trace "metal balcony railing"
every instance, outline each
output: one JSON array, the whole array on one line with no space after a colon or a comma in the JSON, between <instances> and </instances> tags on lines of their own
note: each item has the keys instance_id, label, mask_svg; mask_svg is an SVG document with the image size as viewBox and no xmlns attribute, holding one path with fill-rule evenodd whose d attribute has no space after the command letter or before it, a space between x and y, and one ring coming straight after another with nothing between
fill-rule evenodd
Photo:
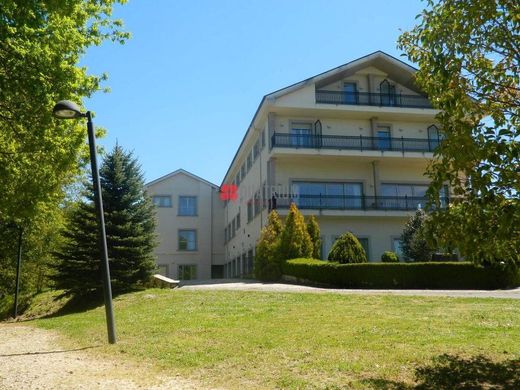
<instances>
[{"instance_id":1,"label":"metal balcony railing","mask_svg":"<svg viewBox=\"0 0 520 390\"><path fill-rule=\"evenodd\" d=\"M317 103L343 105L360 105L379 106L396 107L419 108L433 108L430 102L426 97L419 95L388 94L382 93L356 92L331 91L317 90L315 95Z\"/></svg>"},{"instance_id":2,"label":"metal balcony railing","mask_svg":"<svg viewBox=\"0 0 520 390\"><path fill-rule=\"evenodd\" d=\"M369 150L411 152L432 152L439 146L440 140L436 139L401 138L379 137L353 136L325 135L314 135L279 133L275 132L272 136L271 141L271 147L305 148L312 149L360 150L359 151Z\"/></svg>"},{"instance_id":3,"label":"metal balcony railing","mask_svg":"<svg viewBox=\"0 0 520 390\"><path fill-rule=\"evenodd\" d=\"M299 209L327 210L372 210L409 211L424 208L427 202L427 197L389 196L363 196L331 195L312 195L300 194L293 197L278 198L269 201L269 207L277 209L287 209L293 201L297 205ZM449 202L449 197L441 197L441 207L443 208L447 206Z\"/></svg>"}]
</instances>

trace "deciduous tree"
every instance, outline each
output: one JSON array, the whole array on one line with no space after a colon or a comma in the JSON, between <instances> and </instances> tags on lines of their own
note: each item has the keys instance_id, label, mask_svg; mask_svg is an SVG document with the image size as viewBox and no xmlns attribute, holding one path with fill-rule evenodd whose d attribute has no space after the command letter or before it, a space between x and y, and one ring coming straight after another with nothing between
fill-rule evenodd
<instances>
[{"instance_id":1,"label":"deciduous tree","mask_svg":"<svg viewBox=\"0 0 520 390\"><path fill-rule=\"evenodd\" d=\"M427 0L427 7L419 17L419 23L412 30L401 35L398 46L406 52L409 59L420 66L415 80L428 95L435 108L441 110L437 117L445 137L428 172L433 181L429 194L434 205L432 237L442 246L457 247L465 258L479 262L499 262L518 263L520 258L520 21L520 3L515 0ZM456 197L445 211L440 208L439 191L445 183L449 184Z\"/></svg>"}]
</instances>

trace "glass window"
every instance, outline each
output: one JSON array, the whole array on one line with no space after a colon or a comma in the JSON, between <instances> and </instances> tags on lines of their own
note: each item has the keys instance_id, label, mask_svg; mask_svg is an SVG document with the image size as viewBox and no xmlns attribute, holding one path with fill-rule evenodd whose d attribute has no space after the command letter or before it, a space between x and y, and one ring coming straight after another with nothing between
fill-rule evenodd
<instances>
[{"instance_id":1,"label":"glass window","mask_svg":"<svg viewBox=\"0 0 520 390\"><path fill-rule=\"evenodd\" d=\"M248 222L250 222L253 218L253 201L254 200L250 199L247 204L247 214Z\"/></svg>"},{"instance_id":2,"label":"glass window","mask_svg":"<svg viewBox=\"0 0 520 390\"><path fill-rule=\"evenodd\" d=\"M159 274L167 277L168 275L168 265L160 264L157 267L157 273Z\"/></svg>"},{"instance_id":3,"label":"glass window","mask_svg":"<svg viewBox=\"0 0 520 390\"><path fill-rule=\"evenodd\" d=\"M358 236L358 240L365 251L367 259L370 259L369 252L369 239L367 238L359 238Z\"/></svg>"},{"instance_id":4,"label":"glass window","mask_svg":"<svg viewBox=\"0 0 520 390\"><path fill-rule=\"evenodd\" d=\"M182 251L193 251L197 250L197 237L196 230L179 230L178 235L178 249Z\"/></svg>"},{"instance_id":5,"label":"glass window","mask_svg":"<svg viewBox=\"0 0 520 390\"><path fill-rule=\"evenodd\" d=\"M256 160L258 158L260 149L260 141L258 138L253 147L253 160Z\"/></svg>"},{"instance_id":6,"label":"glass window","mask_svg":"<svg viewBox=\"0 0 520 390\"><path fill-rule=\"evenodd\" d=\"M153 203L158 207L172 207L172 201L171 196L157 195L158 196L153 196L152 199Z\"/></svg>"},{"instance_id":7,"label":"glass window","mask_svg":"<svg viewBox=\"0 0 520 390\"><path fill-rule=\"evenodd\" d=\"M343 99L344 104L356 104L357 102L357 84L354 82L345 82L343 87L344 97L344 101Z\"/></svg>"},{"instance_id":8,"label":"glass window","mask_svg":"<svg viewBox=\"0 0 520 390\"><path fill-rule=\"evenodd\" d=\"M251 169L253 161L252 157L252 153L250 152L247 157L247 171L248 173L250 169Z\"/></svg>"},{"instance_id":9,"label":"glass window","mask_svg":"<svg viewBox=\"0 0 520 390\"><path fill-rule=\"evenodd\" d=\"M238 213L236 216L236 228L239 229L241 225L240 213L240 209Z\"/></svg>"},{"instance_id":10,"label":"glass window","mask_svg":"<svg viewBox=\"0 0 520 390\"><path fill-rule=\"evenodd\" d=\"M265 129L264 129L261 134L261 146L262 150L264 148L266 144L265 135L266 132Z\"/></svg>"},{"instance_id":11,"label":"glass window","mask_svg":"<svg viewBox=\"0 0 520 390\"><path fill-rule=\"evenodd\" d=\"M235 180L234 180L237 186L239 185L241 180L240 173L239 171L237 175L236 174Z\"/></svg>"},{"instance_id":12,"label":"glass window","mask_svg":"<svg viewBox=\"0 0 520 390\"><path fill-rule=\"evenodd\" d=\"M242 164L240 172L241 172L241 179L244 180L246 173L246 164L244 164L246 163Z\"/></svg>"},{"instance_id":13,"label":"glass window","mask_svg":"<svg viewBox=\"0 0 520 390\"><path fill-rule=\"evenodd\" d=\"M319 208L342 209L355 209L362 208L362 183L331 183L309 182L293 182L293 193L296 195L297 205L303 208Z\"/></svg>"},{"instance_id":14,"label":"glass window","mask_svg":"<svg viewBox=\"0 0 520 390\"><path fill-rule=\"evenodd\" d=\"M402 249L401 242L399 238L393 238L392 241L392 249L397 255L400 261L401 260L403 259L403 254Z\"/></svg>"},{"instance_id":15,"label":"glass window","mask_svg":"<svg viewBox=\"0 0 520 390\"><path fill-rule=\"evenodd\" d=\"M178 270L178 276L179 280L192 280L197 278L197 266L195 265L179 265Z\"/></svg>"},{"instance_id":16,"label":"glass window","mask_svg":"<svg viewBox=\"0 0 520 390\"><path fill-rule=\"evenodd\" d=\"M197 197L193 196L180 196L179 199L179 208L178 215L183 216L196 216L197 214Z\"/></svg>"},{"instance_id":17,"label":"glass window","mask_svg":"<svg viewBox=\"0 0 520 390\"><path fill-rule=\"evenodd\" d=\"M390 150L391 148L391 134L390 127L386 126L378 126L377 131L377 138L376 142L377 144L377 148L381 150Z\"/></svg>"},{"instance_id":18,"label":"glass window","mask_svg":"<svg viewBox=\"0 0 520 390\"><path fill-rule=\"evenodd\" d=\"M311 145L312 125L311 123L303 123L293 122L291 125L291 144L294 146L298 146L303 147Z\"/></svg>"},{"instance_id":19,"label":"glass window","mask_svg":"<svg viewBox=\"0 0 520 390\"><path fill-rule=\"evenodd\" d=\"M232 237L235 237L236 233L236 223L234 218L232 221Z\"/></svg>"}]
</instances>

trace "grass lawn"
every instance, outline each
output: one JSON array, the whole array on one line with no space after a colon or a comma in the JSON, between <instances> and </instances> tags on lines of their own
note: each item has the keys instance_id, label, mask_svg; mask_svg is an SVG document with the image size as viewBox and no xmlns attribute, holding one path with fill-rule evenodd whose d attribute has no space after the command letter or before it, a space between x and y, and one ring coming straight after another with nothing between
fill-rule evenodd
<instances>
[{"instance_id":1,"label":"grass lawn","mask_svg":"<svg viewBox=\"0 0 520 390\"><path fill-rule=\"evenodd\" d=\"M106 344L106 331L103 307L78 313L36 320L38 327L62 331L77 346L104 345L96 352L147 361L167 373L196 378L209 385L236 388L404 388L419 383L425 388L454 388L456 382L483 382L503 386L489 388L520 388L520 300L381 296L352 296L328 294L165 290L153 289L117 297L115 303L118 343L112 346Z\"/></svg>"}]
</instances>

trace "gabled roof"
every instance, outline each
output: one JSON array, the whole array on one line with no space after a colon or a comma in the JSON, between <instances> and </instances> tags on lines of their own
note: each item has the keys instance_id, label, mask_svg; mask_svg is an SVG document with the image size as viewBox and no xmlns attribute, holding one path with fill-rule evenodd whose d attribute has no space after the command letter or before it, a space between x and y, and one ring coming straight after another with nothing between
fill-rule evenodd
<instances>
[{"instance_id":1,"label":"gabled roof","mask_svg":"<svg viewBox=\"0 0 520 390\"><path fill-rule=\"evenodd\" d=\"M393 75L392 79L403 85L415 89L414 85L413 76L418 69L410 65L391 55L379 50L314 76L270 93L264 96L261 101L241 142L225 174L222 182L224 182L237 158L242 147L247 137L254 125L255 120L266 103L277 98L295 91L309 84L314 83L319 87L333 82L337 79L343 78L349 74L355 73L361 69L372 65L376 67L385 69Z\"/></svg>"},{"instance_id":2,"label":"gabled roof","mask_svg":"<svg viewBox=\"0 0 520 390\"><path fill-rule=\"evenodd\" d=\"M166 175L165 175L146 184L144 185L147 187L175 176L181 174L185 175L194 179L198 181L200 181L216 189L219 189L219 186L216 185L198 176L183 169L178 169Z\"/></svg>"}]
</instances>

